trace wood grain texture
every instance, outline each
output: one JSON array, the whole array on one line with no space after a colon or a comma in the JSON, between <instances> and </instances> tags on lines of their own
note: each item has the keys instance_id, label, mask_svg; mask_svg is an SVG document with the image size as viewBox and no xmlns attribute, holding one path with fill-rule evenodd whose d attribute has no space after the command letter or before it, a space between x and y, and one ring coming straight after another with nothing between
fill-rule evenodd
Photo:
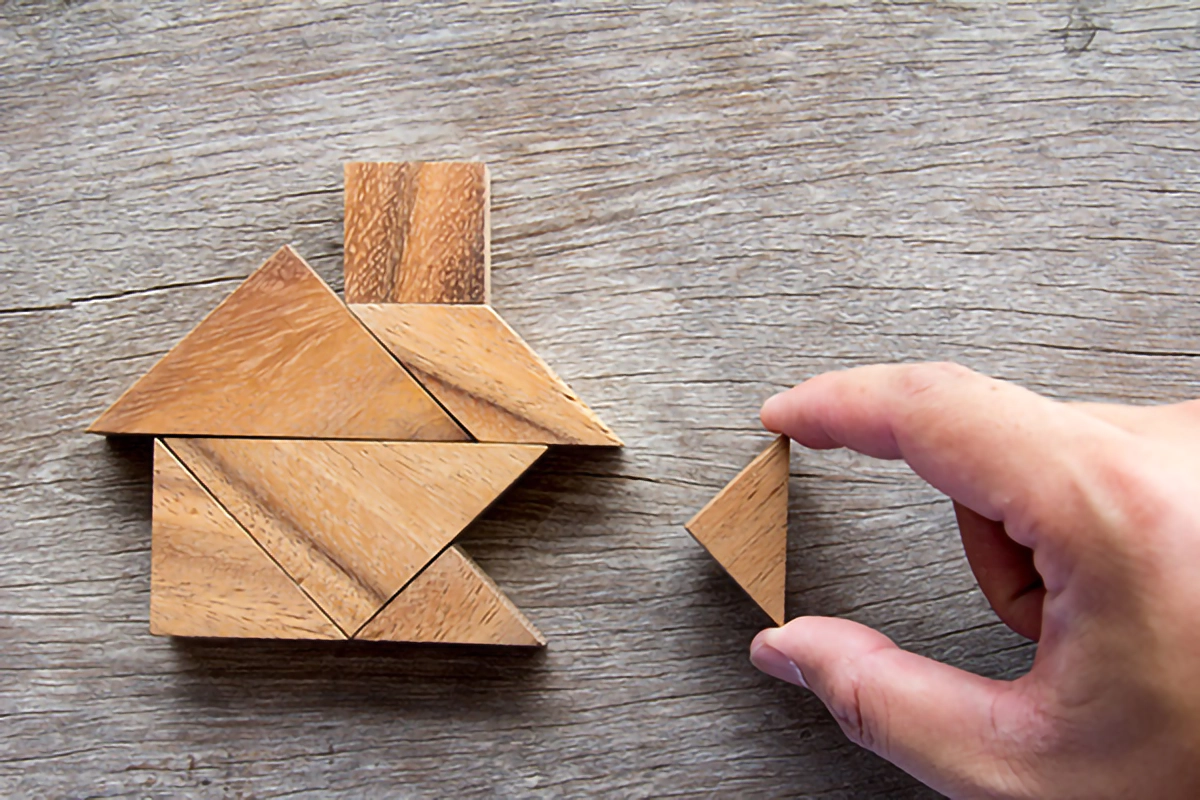
<instances>
[{"instance_id":1,"label":"wood grain texture","mask_svg":"<svg viewBox=\"0 0 1200 800\"><path fill-rule=\"evenodd\" d=\"M546 639L460 547L452 545L435 559L374 617L355 637L362 640L404 642L523 646L544 646Z\"/></svg>"},{"instance_id":2,"label":"wood grain texture","mask_svg":"<svg viewBox=\"0 0 1200 800\"><path fill-rule=\"evenodd\" d=\"M333 293L293 249L284 246L270 258L92 424L89 433L132 434L292 437L457 441L467 438L463 431L362 328Z\"/></svg>"},{"instance_id":3,"label":"wood grain texture","mask_svg":"<svg viewBox=\"0 0 1200 800\"><path fill-rule=\"evenodd\" d=\"M517 479L545 451L544 447L520 445L355 442L310 440L168 439L166 445L347 636L353 636L385 603Z\"/></svg>"},{"instance_id":4,"label":"wood grain texture","mask_svg":"<svg viewBox=\"0 0 1200 800\"><path fill-rule=\"evenodd\" d=\"M745 657L764 616L680 526L770 441L756 417L764 398L822 370L882 361L950 358L1059 398L1149 403L1195 398L1200 357L1200 172L1194 139L1200 114L1200 11L1194 3L1062 2L991 4L816 3L522 4L493 2L400 4L80 1L0 4L0 376L0 645L0 795L9 797L330 798L818 797L822 800L909 800L934 797L898 770L851 745L815 699L756 672ZM330 285L341 290L344 161L419 159L485 160L493 171L493 306L628 444L623 450L554 448L458 540L551 642L534 653L378 644L172 641L147 634L151 521L149 444L85 436L81 430L284 241L293 242ZM963 560L950 503L897 463L793 448L787 613L840 615L876 627L908 649L990 677L1013 678L1027 670L1034 649L996 621Z\"/></svg>"},{"instance_id":5,"label":"wood grain texture","mask_svg":"<svg viewBox=\"0 0 1200 800\"><path fill-rule=\"evenodd\" d=\"M482 306L351 304L352 311L474 438L480 441L543 444L621 446L622 442L491 307Z\"/></svg>"},{"instance_id":6,"label":"wood grain texture","mask_svg":"<svg viewBox=\"0 0 1200 800\"><path fill-rule=\"evenodd\" d=\"M489 303L490 294L490 194L488 169L483 163L456 162L350 163L345 164L345 225L344 248L345 288L347 303Z\"/></svg>"},{"instance_id":7,"label":"wood grain texture","mask_svg":"<svg viewBox=\"0 0 1200 800\"><path fill-rule=\"evenodd\" d=\"M789 439L780 435L686 523L686 528L740 586L749 594L777 625L783 625L785 618L786 568L788 517Z\"/></svg>"},{"instance_id":8,"label":"wood grain texture","mask_svg":"<svg viewBox=\"0 0 1200 800\"><path fill-rule=\"evenodd\" d=\"M314 639L337 639L345 637L319 609L163 445L155 439L151 564L150 631L163 636Z\"/></svg>"}]
</instances>

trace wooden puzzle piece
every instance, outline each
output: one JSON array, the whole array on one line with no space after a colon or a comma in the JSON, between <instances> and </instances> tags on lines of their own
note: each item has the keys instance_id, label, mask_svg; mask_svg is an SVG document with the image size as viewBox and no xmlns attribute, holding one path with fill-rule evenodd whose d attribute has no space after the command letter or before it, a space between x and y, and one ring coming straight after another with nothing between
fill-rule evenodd
<instances>
[{"instance_id":1,"label":"wooden puzzle piece","mask_svg":"<svg viewBox=\"0 0 1200 800\"><path fill-rule=\"evenodd\" d=\"M490 190L487 168L477 163L359 163L346 166L346 292L351 300L389 305L359 305L357 317L289 246L274 254L91 425L91 433L158 435L154 499L152 630L179 635L376 639L542 645L541 635L452 540L546 450L547 444L618 445L622 443L490 307ZM419 367L423 387L405 363Z\"/></svg>"},{"instance_id":2,"label":"wooden puzzle piece","mask_svg":"<svg viewBox=\"0 0 1200 800\"><path fill-rule=\"evenodd\" d=\"M321 279L290 247L280 249L122 396L88 430L93 433L128 434L342 438L398 440L463 441L469 437L362 326Z\"/></svg>"},{"instance_id":3,"label":"wooden puzzle piece","mask_svg":"<svg viewBox=\"0 0 1200 800\"><path fill-rule=\"evenodd\" d=\"M213 637L329 639L345 638L340 631L158 440L155 444L152 526L152 557L150 622L152 634Z\"/></svg>"},{"instance_id":4,"label":"wooden puzzle piece","mask_svg":"<svg viewBox=\"0 0 1200 800\"><path fill-rule=\"evenodd\" d=\"M789 462L789 440L782 435L758 456L686 524L687 529L778 625L784 624Z\"/></svg>"},{"instance_id":5,"label":"wooden puzzle piece","mask_svg":"<svg viewBox=\"0 0 1200 800\"><path fill-rule=\"evenodd\" d=\"M200 481L347 635L351 635L486 508L544 452L546 447L522 445L247 439L170 439L165 443Z\"/></svg>"},{"instance_id":6,"label":"wooden puzzle piece","mask_svg":"<svg viewBox=\"0 0 1200 800\"><path fill-rule=\"evenodd\" d=\"M355 163L345 164L345 295L348 302L413 303L488 303L490 289L490 190L487 168L483 163L455 162Z\"/></svg>"},{"instance_id":7,"label":"wooden puzzle piece","mask_svg":"<svg viewBox=\"0 0 1200 800\"><path fill-rule=\"evenodd\" d=\"M545 641L540 633L489 577L458 546L451 546L433 561L356 635L356 639L405 642L429 642L496 645L544 646Z\"/></svg>"},{"instance_id":8,"label":"wooden puzzle piece","mask_svg":"<svg viewBox=\"0 0 1200 800\"><path fill-rule=\"evenodd\" d=\"M489 306L354 304L349 307L438 400L478 441L620 446L622 442L551 369Z\"/></svg>"}]
</instances>

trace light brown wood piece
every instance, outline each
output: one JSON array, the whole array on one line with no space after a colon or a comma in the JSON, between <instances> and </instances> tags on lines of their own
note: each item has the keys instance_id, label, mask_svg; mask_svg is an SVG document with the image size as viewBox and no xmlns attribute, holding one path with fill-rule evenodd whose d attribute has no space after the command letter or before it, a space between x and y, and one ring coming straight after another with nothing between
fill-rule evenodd
<instances>
[{"instance_id":1,"label":"light brown wood piece","mask_svg":"<svg viewBox=\"0 0 1200 800\"><path fill-rule=\"evenodd\" d=\"M446 303L486 304L490 297L490 185L486 165L474 162L428 162L374 163L354 162L345 164L345 290L347 302Z\"/></svg>"},{"instance_id":2,"label":"light brown wood piece","mask_svg":"<svg viewBox=\"0 0 1200 800\"><path fill-rule=\"evenodd\" d=\"M93 423L89 432L108 434L247 436L462 441L468 436L361 325L320 278L289 246L279 250Z\"/></svg>"},{"instance_id":3,"label":"light brown wood piece","mask_svg":"<svg viewBox=\"0 0 1200 800\"><path fill-rule=\"evenodd\" d=\"M365 626L355 638L380 641L417 642L523 646L545 646L545 641L541 634L491 579L459 546L451 546L433 561Z\"/></svg>"},{"instance_id":4,"label":"light brown wood piece","mask_svg":"<svg viewBox=\"0 0 1200 800\"><path fill-rule=\"evenodd\" d=\"M687 523L687 529L778 625L783 625L785 598L789 460L789 439L781 435L745 468Z\"/></svg>"},{"instance_id":5,"label":"light brown wood piece","mask_svg":"<svg viewBox=\"0 0 1200 800\"><path fill-rule=\"evenodd\" d=\"M344 639L341 632L157 439L155 443L152 530L150 629L153 634L198 637Z\"/></svg>"},{"instance_id":6,"label":"light brown wood piece","mask_svg":"<svg viewBox=\"0 0 1200 800\"><path fill-rule=\"evenodd\" d=\"M354 304L350 308L391 351L475 438L481 441L556 444L621 446L621 441L490 306Z\"/></svg>"},{"instance_id":7,"label":"light brown wood piece","mask_svg":"<svg viewBox=\"0 0 1200 800\"><path fill-rule=\"evenodd\" d=\"M166 444L261 545L347 635L352 635L543 453L546 447L521 445L226 439L167 439Z\"/></svg>"}]
</instances>

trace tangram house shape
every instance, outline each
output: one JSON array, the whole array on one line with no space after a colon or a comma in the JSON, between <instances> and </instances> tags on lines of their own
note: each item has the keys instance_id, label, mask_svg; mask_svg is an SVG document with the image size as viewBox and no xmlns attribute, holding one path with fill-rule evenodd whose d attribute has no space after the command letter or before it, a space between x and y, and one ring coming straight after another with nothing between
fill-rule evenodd
<instances>
[{"instance_id":1,"label":"tangram house shape","mask_svg":"<svg viewBox=\"0 0 1200 800\"><path fill-rule=\"evenodd\" d=\"M539 646L545 641L533 625L453 540L553 444L620 446L620 440L489 306L490 233L488 172L479 163L350 163L345 169L345 304L290 247L282 247L96 420L89 431L106 435L136 434L155 436L152 530L151 631L176 636L375 640Z\"/></svg>"},{"instance_id":2,"label":"tangram house shape","mask_svg":"<svg viewBox=\"0 0 1200 800\"><path fill-rule=\"evenodd\" d=\"M782 625L785 617L785 598L789 465L790 443L787 437L780 435L686 524L687 530L778 625Z\"/></svg>"}]
</instances>

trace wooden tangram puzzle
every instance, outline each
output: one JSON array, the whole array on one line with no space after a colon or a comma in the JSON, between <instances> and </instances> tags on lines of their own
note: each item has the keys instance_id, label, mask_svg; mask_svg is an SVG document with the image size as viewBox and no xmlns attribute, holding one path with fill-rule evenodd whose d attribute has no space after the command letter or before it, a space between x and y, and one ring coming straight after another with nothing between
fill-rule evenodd
<instances>
[{"instance_id":1,"label":"wooden tangram puzzle","mask_svg":"<svg viewBox=\"0 0 1200 800\"><path fill-rule=\"evenodd\" d=\"M790 444L786 437L780 436L744 469L686 524L687 530L779 626L784 623L787 533L789 460Z\"/></svg>"},{"instance_id":2,"label":"wooden tangram puzzle","mask_svg":"<svg viewBox=\"0 0 1200 800\"><path fill-rule=\"evenodd\" d=\"M278 251L109 408L88 430L97 433L155 436L150 630L180 636L377 640L522 645L544 645L541 634L453 540L553 444L620 446L620 440L489 306L490 234L488 173L477 163L351 163L345 170L345 281L347 306L289 246Z\"/></svg>"}]
</instances>

